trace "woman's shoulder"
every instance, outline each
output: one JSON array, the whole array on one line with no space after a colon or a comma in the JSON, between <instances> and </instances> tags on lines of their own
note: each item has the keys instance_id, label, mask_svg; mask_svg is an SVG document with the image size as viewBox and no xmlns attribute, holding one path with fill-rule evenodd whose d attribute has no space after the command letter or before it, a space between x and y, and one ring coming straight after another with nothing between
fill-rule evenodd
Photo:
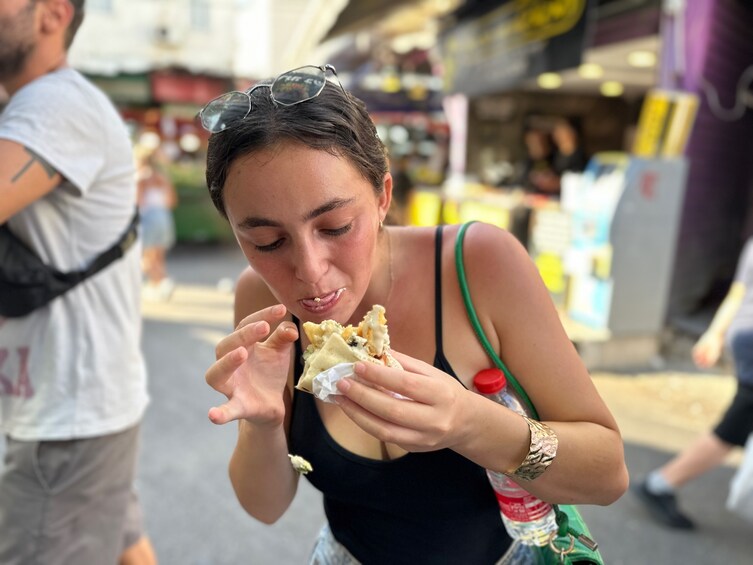
<instances>
[{"instance_id":1,"label":"woman's shoulder","mask_svg":"<svg viewBox=\"0 0 753 565\"><path fill-rule=\"evenodd\" d=\"M481 222L474 222L467 225L463 239L462 246L464 261L471 264L478 263L486 269L497 268L509 261L516 262L529 259L527 251L519 241L510 232L492 224ZM451 240L454 250L457 244L457 238L462 225L446 226L445 232Z\"/></svg>"},{"instance_id":2,"label":"woman's shoulder","mask_svg":"<svg viewBox=\"0 0 753 565\"><path fill-rule=\"evenodd\" d=\"M463 268L475 301L495 303L524 300L533 287L539 286L540 278L537 270L526 249L514 235L499 227L484 222L475 222L467 227L462 243L463 257ZM456 258L456 238L461 226L448 226L447 232L452 238L452 242L447 242L453 249L446 249L446 262L449 254L453 262Z\"/></svg>"},{"instance_id":3,"label":"woman's shoulder","mask_svg":"<svg viewBox=\"0 0 753 565\"><path fill-rule=\"evenodd\" d=\"M236 282L235 291L235 301L234 308L236 325L241 320L247 316L266 307L274 305L278 303L266 284L255 270L248 266L239 275Z\"/></svg>"},{"instance_id":4,"label":"woman's shoulder","mask_svg":"<svg viewBox=\"0 0 753 565\"><path fill-rule=\"evenodd\" d=\"M454 240L459 230L465 224L444 224L432 226L390 226L389 230L399 238L411 242L420 242L424 244L428 242L434 242L435 235L438 230L442 232L443 241ZM474 241L487 241L495 238L508 239L512 236L512 241L517 241L509 232L492 224L478 221L468 223L465 239L469 241L472 233Z\"/></svg>"},{"instance_id":5,"label":"woman's shoulder","mask_svg":"<svg viewBox=\"0 0 753 565\"><path fill-rule=\"evenodd\" d=\"M277 303L277 302L262 278L252 267L248 266L242 270L237 279L235 292L237 301L239 297L246 301L262 308Z\"/></svg>"},{"instance_id":6,"label":"woman's shoulder","mask_svg":"<svg viewBox=\"0 0 753 565\"><path fill-rule=\"evenodd\" d=\"M480 268L484 270L504 268L505 265L515 264L529 259L527 251L511 233L497 226L481 222L473 222L467 226L462 243L463 258L467 268ZM391 228L395 241L408 252L404 256L412 261L417 256L425 256L435 247L437 226L425 227L408 226ZM445 224L441 228L443 263L454 262L458 234L462 226L461 224Z\"/></svg>"}]
</instances>

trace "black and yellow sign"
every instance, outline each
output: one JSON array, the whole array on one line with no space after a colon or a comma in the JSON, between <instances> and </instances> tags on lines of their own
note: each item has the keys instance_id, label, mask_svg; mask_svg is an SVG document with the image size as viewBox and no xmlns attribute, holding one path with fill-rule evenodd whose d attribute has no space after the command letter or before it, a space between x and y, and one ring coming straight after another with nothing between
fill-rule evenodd
<instances>
[{"instance_id":1,"label":"black and yellow sign","mask_svg":"<svg viewBox=\"0 0 753 565\"><path fill-rule=\"evenodd\" d=\"M509 0L485 14L461 21L442 33L440 40L444 66L445 92L459 92L471 95L480 95L499 91L512 86L524 79L546 72L561 70L578 66L581 62L589 2L585 0Z\"/></svg>"},{"instance_id":2,"label":"black and yellow sign","mask_svg":"<svg viewBox=\"0 0 753 565\"><path fill-rule=\"evenodd\" d=\"M633 148L633 153L638 156L650 158L655 157L662 157L669 158L678 156L683 154L694 123L699 103L698 96L689 92L654 89L647 94L642 107Z\"/></svg>"}]
</instances>

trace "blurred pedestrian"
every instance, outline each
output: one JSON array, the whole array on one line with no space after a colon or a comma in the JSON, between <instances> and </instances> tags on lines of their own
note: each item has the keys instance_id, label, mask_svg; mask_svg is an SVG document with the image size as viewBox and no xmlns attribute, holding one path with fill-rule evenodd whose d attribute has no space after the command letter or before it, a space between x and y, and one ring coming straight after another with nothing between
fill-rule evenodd
<instances>
[{"instance_id":1,"label":"blurred pedestrian","mask_svg":"<svg viewBox=\"0 0 753 565\"><path fill-rule=\"evenodd\" d=\"M585 154L581 145L580 136L576 127L572 120L562 118L557 120L552 129L552 137L555 147L552 163L555 174L560 177L566 172L571 172L580 173L585 169L587 162Z\"/></svg>"},{"instance_id":2,"label":"blurred pedestrian","mask_svg":"<svg viewBox=\"0 0 753 565\"><path fill-rule=\"evenodd\" d=\"M7 565L46 564L149 564L157 561L141 527L138 500L133 489L140 423L148 401L145 366L141 351L139 245L132 245L125 255L74 288L28 314L0 320L0 425L6 440L6 454L0 472L0 563ZM136 187L131 148L125 125L108 99L66 63L68 49L84 16L84 0L3 0L0 4L0 81L11 97L0 118L0 220L46 264L65 272L80 270L126 232L136 209Z\"/></svg>"},{"instance_id":3,"label":"blurred pedestrian","mask_svg":"<svg viewBox=\"0 0 753 565\"><path fill-rule=\"evenodd\" d=\"M522 170L520 178L520 183L524 189L531 193L549 196L558 196L560 191L559 177L554 168L554 158L555 154L551 138L548 131L535 127L529 127L524 132L524 141L526 149L526 156L522 164Z\"/></svg>"},{"instance_id":4,"label":"blurred pedestrian","mask_svg":"<svg viewBox=\"0 0 753 565\"><path fill-rule=\"evenodd\" d=\"M175 243L175 225L172 211L177 203L177 193L171 180L161 169L155 152L151 153L138 160L137 178L138 196L138 203L141 220L142 236L142 268L148 282L143 290L143 297L148 300L168 300L172 294L175 284L167 275L166 255Z\"/></svg>"},{"instance_id":5,"label":"blurred pedestrian","mask_svg":"<svg viewBox=\"0 0 753 565\"><path fill-rule=\"evenodd\" d=\"M692 353L693 360L701 368L711 367L717 363L726 344L731 351L737 376L737 392L720 421L713 430L703 435L663 466L653 471L643 480L636 483L633 490L658 521L672 528L685 529L694 529L694 522L678 507L676 493L680 487L719 466L733 448L744 446L748 437L753 431L753 291L753 237L745 245L739 261L734 280L726 296L715 314L709 327L694 346Z\"/></svg>"},{"instance_id":6,"label":"blurred pedestrian","mask_svg":"<svg viewBox=\"0 0 753 565\"><path fill-rule=\"evenodd\" d=\"M391 207L387 217L390 224L399 225L404 225L408 223L408 209L411 195L414 189L414 184L411 176L409 172L409 158L405 155L400 155L392 161L393 193L393 199Z\"/></svg>"},{"instance_id":7,"label":"blurred pedestrian","mask_svg":"<svg viewBox=\"0 0 753 565\"><path fill-rule=\"evenodd\" d=\"M217 344L217 360L206 373L207 383L223 395L225 401L207 414L216 425L238 420L238 442L230 462L230 479L243 509L263 523L275 523L290 506L306 459L314 469L305 476L322 492L328 524L323 527L311 563L493 563L524 548L507 536L484 467L506 472L540 498L554 502L612 503L628 486L622 444L617 427L560 324L552 302L525 250L505 231L488 224L472 224L464 244L471 291L497 354L503 355L547 420L541 435L550 448L558 441L562 447L551 467L531 431L531 422L471 391L474 373L492 365L469 322L459 287L454 253L459 226L424 227L383 225L394 189L385 148L363 103L324 77L336 75L332 66L309 67L288 72L245 93L231 92L209 103L201 112L202 123L210 132L206 178L213 202L229 223L249 263L236 287L236 330ZM391 348L404 370L359 362L353 368L358 377L340 380L335 403L324 402L295 387L302 372L301 352L309 345L300 323L330 320L355 325L376 303L385 307L389 320Z\"/></svg>"},{"instance_id":8,"label":"blurred pedestrian","mask_svg":"<svg viewBox=\"0 0 753 565\"><path fill-rule=\"evenodd\" d=\"M538 127L527 126L523 133L523 140L526 151L525 157L517 167L517 174L512 177L511 188L520 188L529 194L556 198L559 194L560 184L559 177L555 172L553 164L554 151L549 132ZM510 209L510 221L509 230L521 243L524 247L528 248L530 236L532 212L531 205L526 201L517 201Z\"/></svg>"}]
</instances>

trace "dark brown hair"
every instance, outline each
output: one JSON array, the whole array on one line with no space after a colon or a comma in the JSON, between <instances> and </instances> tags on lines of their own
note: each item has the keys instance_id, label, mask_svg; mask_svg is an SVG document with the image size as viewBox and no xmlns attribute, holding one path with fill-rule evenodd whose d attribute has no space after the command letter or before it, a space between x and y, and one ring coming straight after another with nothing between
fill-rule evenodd
<instances>
[{"instance_id":1,"label":"dark brown hair","mask_svg":"<svg viewBox=\"0 0 753 565\"><path fill-rule=\"evenodd\" d=\"M375 127L362 101L343 91L340 86L327 82L321 94L315 98L292 106L277 105L271 99L268 86L257 87L251 94L252 108L247 117L226 130L210 136L207 156L206 179L213 203L220 213L227 218L223 197L228 171L236 159L260 150L274 147L283 142L293 142L348 159L373 187L376 194L380 194L383 189L383 179L389 169L386 148L378 138Z\"/></svg>"}]
</instances>

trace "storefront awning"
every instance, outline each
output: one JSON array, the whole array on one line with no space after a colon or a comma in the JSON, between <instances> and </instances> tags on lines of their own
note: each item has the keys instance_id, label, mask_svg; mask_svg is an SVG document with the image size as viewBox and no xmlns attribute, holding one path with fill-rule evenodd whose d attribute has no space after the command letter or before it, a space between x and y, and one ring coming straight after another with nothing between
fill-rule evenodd
<instances>
[{"instance_id":1,"label":"storefront awning","mask_svg":"<svg viewBox=\"0 0 753 565\"><path fill-rule=\"evenodd\" d=\"M369 27L382 19L391 11L402 6L414 4L418 3L418 0L351 0L348 4L340 13L336 21L325 35L322 40L323 41L348 33L356 32Z\"/></svg>"},{"instance_id":2,"label":"storefront awning","mask_svg":"<svg viewBox=\"0 0 753 565\"><path fill-rule=\"evenodd\" d=\"M545 72L554 72L580 65L585 41L591 3L586 0L575 0L561 5L559 11L543 10L554 3L543 1L526 3L507 0L479 15L474 13L445 30L440 37L440 47L444 64L445 91L450 93L459 92L474 96L500 91Z\"/></svg>"},{"instance_id":3,"label":"storefront awning","mask_svg":"<svg viewBox=\"0 0 753 565\"><path fill-rule=\"evenodd\" d=\"M117 105L122 106L145 106L150 104L152 100L149 81L149 77L147 73L139 73L137 74L123 74L112 76L104 76L87 74L87 77L96 85L107 94L110 99Z\"/></svg>"},{"instance_id":4,"label":"storefront awning","mask_svg":"<svg viewBox=\"0 0 753 565\"><path fill-rule=\"evenodd\" d=\"M192 104L201 106L210 100L232 89L232 82L226 78L213 77L163 70L151 73L151 87L153 100L158 103L175 103Z\"/></svg>"}]
</instances>

